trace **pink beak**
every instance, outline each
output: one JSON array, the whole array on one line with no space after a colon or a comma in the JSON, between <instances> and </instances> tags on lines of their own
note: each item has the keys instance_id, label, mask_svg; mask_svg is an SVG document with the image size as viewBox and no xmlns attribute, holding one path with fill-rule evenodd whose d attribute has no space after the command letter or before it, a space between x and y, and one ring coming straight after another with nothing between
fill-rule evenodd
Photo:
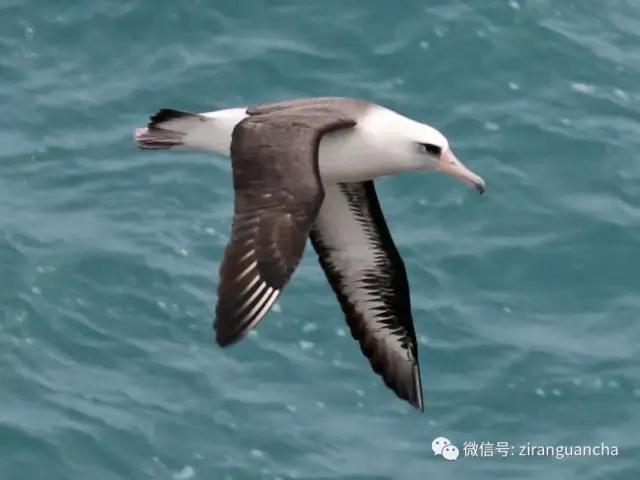
<instances>
[{"instance_id":1,"label":"pink beak","mask_svg":"<svg viewBox=\"0 0 640 480\"><path fill-rule=\"evenodd\" d=\"M438 164L438 171L440 171L449 174L470 185L482 195L485 191L485 182L481 177L470 170L461 162L460 162L449 148L441 154Z\"/></svg>"}]
</instances>

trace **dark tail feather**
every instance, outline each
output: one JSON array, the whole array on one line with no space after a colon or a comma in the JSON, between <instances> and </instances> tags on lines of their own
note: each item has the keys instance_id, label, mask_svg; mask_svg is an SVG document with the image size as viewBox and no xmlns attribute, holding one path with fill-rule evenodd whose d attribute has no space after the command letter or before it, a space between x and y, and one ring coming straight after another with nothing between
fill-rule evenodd
<instances>
[{"instance_id":1,"label":"dark tail feather","mask_svg":"<svg viewBox=\"0 0 640 480\"><path fill-rule=\"evenodd\" d=\"M159 111L150 117L150 120L147 126L150 129L156 128L172 130L172 126L180 124L186 124L193 123L193 121L204 120L204 118L197 114L173 109L160 109Z\"/></svg>"}]
</instances>

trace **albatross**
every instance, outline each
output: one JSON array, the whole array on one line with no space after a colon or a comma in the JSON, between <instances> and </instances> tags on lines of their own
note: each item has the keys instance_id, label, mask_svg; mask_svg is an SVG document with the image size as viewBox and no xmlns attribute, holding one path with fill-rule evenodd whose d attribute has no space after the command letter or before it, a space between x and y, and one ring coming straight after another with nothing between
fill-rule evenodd
<instances>
[{"instance_id":1,"label":"albatross","mask_svg":"<svg viewBox=\"0 0 640 480\"><path fill-rule=\"evenodd\" d=\"M185 149L212 151L231 158L234 192L234 212L230 235L219 270L218 296L213 325L216 343L221 347L228 347L246 336L263 319L288 283L298 266L309 238L318 257L319 263L338 301L351 332L374 371L397 396L422 412L424 407L418 350L405 265L388 229L374 185L375 178L401 172L438 171L449 174L470 185L482 195L486 182L456 158L445 135L434 127L413 120L385 107L365 100L337 97L316 97L197 113L163 108L151 116L147 126L135 129L135 140L139 148L152 150Z\"/></svg>"}]
</instances>

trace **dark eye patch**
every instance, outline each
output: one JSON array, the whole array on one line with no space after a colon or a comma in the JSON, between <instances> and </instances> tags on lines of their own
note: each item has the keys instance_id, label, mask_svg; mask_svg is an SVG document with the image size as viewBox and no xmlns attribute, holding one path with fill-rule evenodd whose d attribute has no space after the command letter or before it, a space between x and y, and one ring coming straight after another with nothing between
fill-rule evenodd
<instances>
[{"instance_id":1,"label":"dark eye patch","mask_svg":"<svg viewBox=\"0 0 640 480\"><path fill-rule=\"evenodd\" d=\"M425 152L435 156L439 156L442 152L442 149L438 146L433 144L425 143L420 143L421 147L423 148Z\"/></svg>"}]
</instances>

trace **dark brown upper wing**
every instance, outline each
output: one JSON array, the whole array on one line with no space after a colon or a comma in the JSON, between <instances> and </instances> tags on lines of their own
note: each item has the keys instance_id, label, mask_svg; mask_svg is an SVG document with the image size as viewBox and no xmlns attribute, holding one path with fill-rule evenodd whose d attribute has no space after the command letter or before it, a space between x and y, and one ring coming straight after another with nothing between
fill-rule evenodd
<instances>
[{"instance_id":1,"label":"dark brown upper wing","mask_svg":"<svg viewBox=\"0 0 640 480\"><path fill-rule=\"evenodd\" d=\"M235 193L235 208L230 241L226 247L220 270L220 279L214 327L217 343L222 346L232 345L255 327L269 310L299 264L312 225L323 201L324 193L318 170L318 146L322 135L334 130L353 127L357 122L337 112L320 113L293 108L289 113L281 111L272 114L247 117L235 127L232 137L231 155Z\"/></svg>"},{"instance_id":2,"label":"dark brown upper wing","mask_svg":"<svg viewBox=\"0 0 640 480\"><path fill-rule=\"evenodd\" d=\"M392 239L379 204L373 181L327 186L325 199L310 235L321 265L339 301L354 339L358 341L372 368L395 393L418 409L423 411L423 396L418 355L418 349L411 310L409 286L403 261Z\"/></svg>"}]
</instances>

